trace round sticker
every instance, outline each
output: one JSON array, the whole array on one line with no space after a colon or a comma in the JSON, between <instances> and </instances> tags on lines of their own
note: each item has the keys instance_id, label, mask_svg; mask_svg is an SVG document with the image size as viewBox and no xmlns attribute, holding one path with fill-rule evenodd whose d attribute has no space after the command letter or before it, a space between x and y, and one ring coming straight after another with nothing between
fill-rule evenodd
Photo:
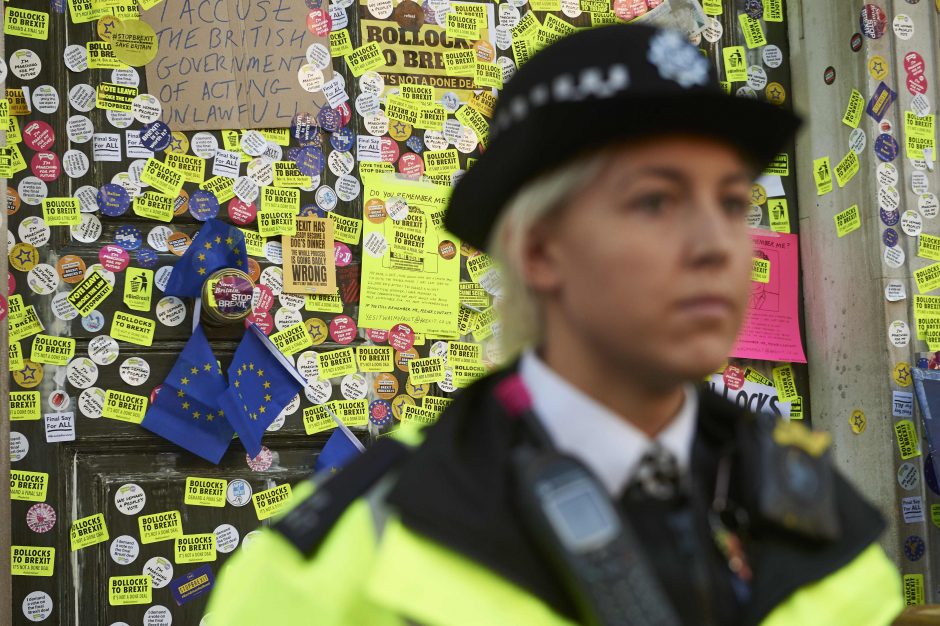
<instances>
[{"instance_id":1,"label":"round sticker","mask_svg":"<svg viewBox=\"0 0 940 626\"><path fill-rule=\"evenodd\" d=\"M373 388L378 397L387 400L393 399L397 394L399 389L399 383L396 377L392 374L386 372L377 374L373 383Z\"/></svg>"},{"instance_id":2,"label":"round sticker","mask_svg":"<svg viewBox=\"0 0 940 626\"><path fill-rule=\"evenodd\" d=\"M143 626L172 626L172 614L167 607L160 605L152 605L144 614Z\"/></svg>"},{"instance_id":3,"label":"round sticker","mask_svg":"<svg viewBox=\"0 0 940 626\"><path fill-rule=\"evenodd\" d=\"M904 264L905 258L905 253L901 247L887 247L883 254L883 258L886 265L893 268L899 268Z\"/></svg>"},{"instance_id":4,"label":"round sticker","mask_svg":"<svg viewBox=\"0 0 940 626\"><path fill-rule=\"evenodd\" d=\"M217 216L219 209L219 204L217 198L212 192L204 190L197 190L192 193L189 200L189 213L196 219L200 221L206 221Z\"/></svg>"},{"instance_id":5,"label":"round sticker","mask_svg":"<svg viewBox=\"0 0 940 626\"><path fill-rule=\"evenodd\" d=\"M348 400L358 400L366 397L368 387L368 383L364 375L358 374L349 374L343 377L340 386L340 390L343 397Z\"/></svg>"},{"instance_id":6,"label":"round sticker","mask_svg":"<svg viewBox=\"0 0 940 626\"><path fill-rule=\"evenodd\" d=\"M69 92L69 100L71 107L80 112L89 112L95 108L96 98L96 90L88 84L81 83L72 87Z\"/></svg>"},{"instance_id":7,"label":"round sticker","mask_svg":"<svg viewBox=\"0 0 940 626\"><path fill-rule=\"evenodd\" d=\"M251 499L253 491L251 486L245 479L235 479L229 481L226 493L226 498L228 503L234 506L239 507L246 505Z\"/></svg>"},{"instance_id":8,"label":"round sticker","mask_svg":"<svg viewBox=\"0 0 940 626\"><path fill-rule=\"evenodd\" d=\"M10 461L15 463L25 458L29 450L29 441L23 434L15 431L10 431Z\"/></svg>"},{"instance_id":9,"label":"round sticker","mask_svg":"<svg viewBox=\"0 0 940 626\"><path fill-rule=\"evenodd\" d=\"M892 228L886 228L883 232L882 240L885 245L891 247L897 245L899 238L897 231Z\"/></svg>"},{"instance_id":10,"label":"round sticker","mask_svg":"<svg viewBox=\"0 0 940 626\"><path fill-rule=\"evenodd\" d=\"M262 447L259 453L256 457L252 458L246 454L246 462L251 470L256 471L265 471L270 468L273 461L273 453L265 446Z\"/></svg>"},{"instance_id":11,"label":"round sticker","mask_svg":"<svg viewBox=\"0 0 940 626\"><path fill-rule=\"evenodd\" d=\"M910 329L908 323L902 320L895 320L889 325L888 332L889 339L894 346L900 348L905 347L909 344L910 338Z\"/></svg>"},{"instance_id":12,"label":"round sticker","mask_svg":"<svg viewBox=\"0 0 940 626\"><path fill-rule=\"evenodd\" d=\"M15 382L18 386L28 389L36 387L41 383L44 373L43 366L27 359L23 361L24 365L22 369L10 372Z\"/></svg>"},{"instance_id":13,"label":"round sticker","mask_svg":"<svg viewBox=\"0 0 940 626\"><path fill-rule=\"evenodd\" d=\"M130 357L123 362L120 367L120 376L128 385L135 386L139 386L145 383L149 379L150 373L150 364L145 360L138 357Z\"/></svg>"},{"instance_id":14,"label":"round sticker","mask_svg":"<svg viewBox=\"0 0 940 626\"><path fill-rule=\"evenodd\" d=\"M28 81L37 77L41 71L42 67L42 63L40 58L33 50L23 49L15 50L10 56L9 61L9 70L17 77L24 81Z\"/></svg>"},{"instance_id":15,"label":"round sticker","mask_svg":"<svg viewBox=\"0 0 940 626\"><path fill-rule=\"evenodd\" d=\"M99 372L97 365L90 359L86 357L76 357L69 362L66 375L68 382L74 387L78 389L85 389L92 386L97 380Z\"/></svg>"},{"instance_id":16,"label":"round sticker","mask_svg":"<svg viewBox=\"0 0 940 626\"><path fill-rule=\"evenodd\" d=\"M51 597L46 593L42 591L33 591L24 598L22 605L22 610L25 617L33 622L41 622L47 619L51 615L53 608L53 603Z\"/></svg>"},{"instance_id":17,"label":"round sticker","mask_svg":"<svg viewBox=\"0 0 940 626\"><path fill-rule=\"evenodd\" d=\"M312 341L313 345L322 345L328 336L328 328L326 323L321 319L313 317L308 319L304 322Z\"/></svg>"},{"instance_id":18,"label":"round sticker","mask_svg":"<svg viewBox=\"0 0 940 626\"><path fill-rule=\"evenodd\" d=\"M72 44L65 47L63 54L63 59L66 66L70 71L77 73L82 72L88 69L87 51L85 47L76 44Z\"/></svg>"},{"instance_id":19,"label":"round sticker","mask_svg":"<svg viewBox=\"0 0 940 626\"><path fill-rule=\"evenodd\" d=\"M143 489L139 485L132 483L127 483L118 488L115 493L114 500L115 505L118 510L125 515L135 515L143 509L146 503L146 495Z\"/></svg>"},{"instance_id":20,"label":"round sticker","mask_svg":"<svg viewBox=\"0 0 940 626\"><path fill-rule=\"evenodd\" d=\"M26 517L26 522L29 529L37 533L45 533L49 531L54 527L57 518L54 508L50 505L46 503L36 503L27 510Z\"/></svg>"},{"instance_id":21,"label":"round sticker","mask_svg":"<svg viewBox=\"0 0 940 626\"><path fill-rule=\"evenodd\" d=\"M305 388L305 395L310 402L317 405L323 404L330 400L332 393L332 386L329 381L321 380L312 380Z\"/></svg>"},{"instance_id":22,"label":"round sticker","mask_svg":"<svg viewBox=\"0 0 940 626\"><path fill-rule=\"evenodd\" d=\"M867 37L871 39L880 39L885 33L887 22L887 17L883 9L877 5L873 4L865 4L861 10L860 21L860 31Z\"/></svg>"},{"instance_id":23,"label":"round sticker","mask_svg":"<svg viewBox=\"0 0 940 626\"><path fill-rule=\"evenodd\" d=\"M84 176L88 171L90 163L88 158L85 154L78 150L70 149L63 154L61 165L67 176L72 179Z\"/></svg>"},{"instance_id":24,"label":"round sticker","mask_svg":"<svg viewBox=\"0 0 940 626\"><path fill-rule=\"evenodd\" d=\"M162 106L159 100L154 95L143 93L136 96L132 102L132 108L131 112L134 118L141 123L148 124L158 120L162 112Z\"/></svg>"},{"instance_id":25,"label":"round sticker","mask_svg":"<svg viewBox=\"0 0 940 626\"><path fill-rule=\"evenodd\" d=\"M166 326L173 327L180 325L186 319L186 307L182 300L174 296L167 296L158 301L155 308L157 319Z\"/></svg>"},{"instance_id":26,"label":"round sticker","mask_svg":"<svg viewBox=\"0 0 940 626\"><path fill-rule=\"evenodd\" d=\"M900 196L898 190L892 186L886 186L884 187L880 187L878 193L879 207L887 211L892 211L898 209L900 202Z\"/></svg>"},{"instance_id":27,"label":"round sticker","mask_svg":"<svg viewBox=\"0 0 940 626\"><path fill-rule=\"evenodd\" d=\"M907 14L897 14L893 21L893 29L896 36L903 40L908 40L914 35L914 27L913 20Z\"/></svg>"},{"instance_id":28,"label":"round sticker","mask_svg":"<svg viewBox=\"0 0 940 626\"><path fill-rule=\"evenodd\" d=\"M160 121L154 121L143 126L139 136L141 144L148 149L157 152L165 150L170 144L172 137L172 133L169 127L164 123Z\"/></svg>"},{"instance_id":29,"label":"round sticker","mask_svg":"<svg viewBox=\"0 0 940 626\"><path fill-rule=\"evenodd\" d=\"M47 264L38 264L27 273L27 284L33 292L42 295L47 295L53 293L56 289L60 281L58 274L52 266Z\"/></svg>"},{"instance_id":30,"label":"round sticker","mask_svg":"<svg viewBox=\"0 0 940 626\"><path fill-rule=\"evenodd\" d=\"M918 209L925 218L932 219L937 216L940 203L936 195L932 193L923 193L918 198Z\"/></svg>"},{"instance_id":31,"label":"round sticker","mask_svg":"<svg viewBox=\"0 0 940 626\"><path fill-rule=\"evenodd\" d=\"M168 559L158 556L148 560L143 567L142 574L151 576L152 580L152 587L156 589L162 588L168 585L173 576L174 566Z\"/></svg>"},{"instance_id":32,"label":"round sticker","mask_svg":"<svg viewBox=\"0 0 940 626\"><path fill-rule=\"evenodd\" d=\"M897 479L900 486L906 490L912 490L918 487L920 482L919 470L913 463L905 462L899 468L897 474Z\"/></svg>"},{"instance_id":33,"label":"round sticker","mask_svg":"<svg viewBox=\"0 0 940 626\"><path fill-rule=\"evenodd\" d=\"M55 132L49 124L43 121L36 120L28 122L23 128L21 132L24 142L30 149L39 151L46 150L52 147L55 141Z\"/></svg>"},{"instance_id":34,"label":"round sticker","mask_svg":"<svg viewBox=\"0 0 940 626\"><path fill-rule=\"evenodd\" d=\"M904 54L904 67L907 74L917 76L925 73L926 65L922 56L917 51L912 51Z\"/></svg>"},{"instance_id":35,"label":"round sticker","mask_svg":"<svg viewBox=\"0 0 940 626\"><path fill-rule=\"evenodd\" d=\"M330 336L335 342L345 345L351 343L357 335L357 326L354 320L349 315L339 315L334 317L330 324Z\"/></svg>"},{"instance_id":36,"label":"round sticker","mask_svg":"<svg viewBox=\"0 0 940 626\"><path fill-rule=\"evenodd\" d=\"M82 318L82 325L84 329L90 333L94 333L103 329L105 321L103 314L99 311L93 311Z\"/></svg>"},{"instance_id":37,"label":"round sticker","mask_svg":"<svg viewBox=\"0 0 940 626\"><path fill-rule=\"evenodd\" d=\"M223 553L230 553L236 549L239 543L239 534L236 528L230 524L221 524L214 529L214 533L216 537L216 547L218 552Z\"/></svg>"},{"instance_id":38,"label":"round sticker","mask_svg":"<svg viewBox=\"0 0 940 626\"><path fill-rule=\"evenodd\" d=\"M129 535L121 535L113 540L109 548L110 555L113 561L120 565L128 565L134 562L139 555L140 547L136 539Z\"/></svg>"},{"instance_id":39,"label":"round sticker","mask_svg":"<svg viewBox=\"0 0 940 626\"><path fill-rule=\"evenodd\" d=\"M17 191L22 202L32 206L38 206L48 195L48 189L46 183L37 177L33 176L27 176L20 181L17 187Z\"/></svg>"},{"instance_id":40,"label":"round sticker","mask_svg":"<svg viewBox=\"0 0 940 626\"><path fill-rule=\"evenodd\" d=\"M834 66L829 66L824 70L823 77L824 81L826 85L831 85L835 82L836 76L836 72Z\"/></svg>"},{"instance_id":41,"label":"round sticker","mask_svg":"<svg viewBox=\"0 0 940 626\"><path fill-rule=\"evenodd\" d=\"M119 353L119 345L117 341L108 335L98 335L90 340L88 350L89 356L93 361L99 365L109 365L117 360Z\"/></svg>"},{"instance_id":42,"label":"round sticker","mask_svg":"<svg viewBox=\"0 0 940 626\"><path fill-rule=\"evenodd\" d=\"M158 38L152 27L145 21L141 19L129 19L127 20L119 20L111 34L111 45L115 56L121 61L133 67L140 67L145 65L155 58L158 48Z\"/></svg>"},{"instance_id":43,"label":"round sticker","mask_svg":"<svg viewBox=\"0 0 940 626\"><path fill-rule=\"evenodd\" d=\"M27 272L32 269L38 264L39 258L39 254L36 247L27 243L16 243L10 251L8 258L11 266L18 271Z\"/></svg>"},{"instance_id":44,"label":"round sticker","mask_svg":"<svg viewBox=\"0 0 940 626\"><path fill-rule=\"evenodd\" d=\"M58 110L60 101L58 93L56 89L49 85L41 85L32 90L31 95L34 110L47 114L52 114Z\"/></svg>"},{"instance_id":45,"label":"round sticker","mask_svg":"<svg viewBox=\"0 0 940 626\"><path fill-rule=\"evenodd\" d=\"M121 186L113 183L109 183L104 185L100 188L96 199L100 212L105 215L111 217L117 217L123 215L128 209L130 205L130 197L127 191Z\"/></svg>"},{"instance_id":46,"label":"round sticker","mask_svg":"<svg viewBox=\"0 0 940 626\"><path fill-rule=\"evenodd\" d=\"M923 221L921 215L917 211L910 209L903 211L901 218L901 228L904 233L910 236L917 236L923 231Z\"/></svg>"}]
</instances>

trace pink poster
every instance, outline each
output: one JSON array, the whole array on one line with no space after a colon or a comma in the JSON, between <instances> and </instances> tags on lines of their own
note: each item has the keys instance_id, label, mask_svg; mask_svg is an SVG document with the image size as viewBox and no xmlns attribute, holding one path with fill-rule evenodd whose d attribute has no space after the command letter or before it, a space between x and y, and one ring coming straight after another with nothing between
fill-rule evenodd
<instances>
[{"instance_id":1,"label":"pink poster","mask_svg":"<svg viewBox=\"0 0 940 626\"><path fill-rule=\"evenodd\" d=\"M769 262L769 274L767 282L753 281L746 320L731 353L732 357L772 361L805 363L806 359L801 342L798 317L798 235L754 230L751 235L754 243L754 257Z\"/></svg>"}]
</instances>

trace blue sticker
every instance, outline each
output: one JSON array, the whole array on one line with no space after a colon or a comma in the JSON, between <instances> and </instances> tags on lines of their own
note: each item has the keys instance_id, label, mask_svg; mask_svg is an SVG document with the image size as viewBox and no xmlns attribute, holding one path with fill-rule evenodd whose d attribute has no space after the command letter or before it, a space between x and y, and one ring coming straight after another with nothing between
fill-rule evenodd
<instances>
[{"instance_id":1,"label":"blue sticker","mask_svg":"<svg viewBox=\"0 0 940 626\"><path fill-rule=\"evenodd\" d=\"M320 127L329 132L334 132L339 129L341 122L340 114L327 106L323 106L317 114L317 121Z\"/></svg>"},{"instance_id":2,"label":"blue sticker","mask_svg":"<svg viewBox=\"0 0 940 626\"><path fill-rule=\"evenodd\" d=\"M393 414L391 405L388 401L381 399L376 399L369 404L369 421L377 426L385 426L391 423Z\"/></svg>"},{"instance_id":3,"label":"blue sticker","mask_svg":"<svg viewBox=\"0 0 940 626\"><path fill-rule=\"evenodd\" d=\"M877 137L873 146L873 150L879 159L884 162L891 162L897 157L899 150L899 146L895 138L888 134L882 134Z\"/></svg>"},{"instance_id":4,"label":"blue sticker","mask_svg":"<svg viewBox=\"0 0 940 626\"><path fill-rule=\"evenodd\" d=\"M51 0L50 6L52 10L56 13L61 14L65 12L66 8L66 4L65 0Z\"/></svg>"},{"instance_id":5,"label":"blue sticker","mask_svg":"<svg viewBox=\"0 0 940 626\"><path fill-rule=\"evenodd\" d=\"M104 315L95 309L86 316L82 317L82 325L85 330L91 333L96 333L104 329L105 321Z\"/></svg>"},{"instance_id":6,"label":"blue sticker","mask_svg":"<svg viewBox=\"0 0 940 626\"><path fill-rule=\"evenodd\" d=\"M136 254L136 261L139 266L148 269L152 269L157 265L158 259L157 252L150 248L146 247L141 247Z\"/></svg>"},{"instance_id":7,"label":"blue sticker","mask_svg":"<svg viewBox=\"0 0 940 626\"><path fill-rule=\"evenodd\" d=\"M928 359L924 357L919 357L916 363L916 367L923 369L927 369L929 365ZM894 393L900 393L899 391Z\"/></svg>"},{"instance_id":8,"label":"blue sticker","mask_svg":"<svg viewBox=\"0 0 940 626\"><path fill-rule=\"evenodd\" d=\"M327 216L327 212L324 211L315 205L307 205L301 208L299 215L303 217L316 217L323 218Z\"/></svg>"},{"instance_id":9,"label":"blue sticker","mask_svg":"<svg viewBox=\"0 0 940 626\"><path fill-rule=\"evenodd\" d=\"M337 130L330 135L330 142L334 149L343 152L351 151L355 141L355 134L352 129L347 126Z\"/></svg>"},{"instance_id":10,"label":"blue sticker","mask_svg":"<svg viewBox=\"0 0 940 626\"><path fill-rule=\"evenodd\" d=\"M103 215L111 217L117 217L122 215L128 210L131 201L128 193L125 188L117 184L110 183L102 186L97 193L97 203L100 211Z\"/></svg>"},{"instance_id":11,"label":"blue sticker","mask_svg":"<svg viewBox=\"0 0 940 626\"><path fill-rule=\"evenodd\" d=\"M882 81L878 86L868 103L866 111L875 121L880 122L883 118L896 97L896 93L894 92Z\"/></svg>"},{"instance_id":12,"label":"blue sticker","mask_svg":"<svg viewBox=\"0 0 940 626\"><path fill-rule=\"evenodd\" d=\"M204 190L197 190L192 193L189 199L188 209L190 214L196 219L203 222L215 217L219 211L219 204L217 198L212 192Z\"/></svg>"},{"instance_id":13,"label":"blue sticker","mask_svg":"<svg viewBox=\"0 0 940 626\"><path fill-rule=\"evenodd\" d=\"M150 150L157 152L165 150L170 144L173 138L170 128L164 123L160 121L155 121L142 127L139 137L142 144Z\"/></svg>"},{"instance_id":14,"label":"blue sticker","mask_svg":"<svg viewBox=\"0 0 940 626\"><path fill-rule=\"evenodd\" d=\"M132 251L139 249L143 242L143 237L141 231L137 228L131 225L121 225L116 230L114 239L116 244L125 250Z\"/></svg>"},{"instance_id":15,"label":"blue sticker","mask_svg":"<svg viewBox=\"0 0 940 626\"><path fill-rule=\"evenodd\" d=\"M885 245L889 247L893 247L897 245L899 238L898 233L892 228L888 228L883 231L883 241Z\"/></svg>"},{"instance_id":16,"label":"blue sticker","mask_svg":"<svg viewBox=\"0 0 940 626\"><path fill-rule=\"evenodd\" d=\"M880 216L883 223L887 226L892 226L896 225L899 221L899 212L896 210L887 211L882 208L880 211Z\"/></svg>"},{"instance_id":17,"label":"blue sticker","mask_svg":"<svg viewBox=\"0 0 940 626\"><path fill-rule=\"evenodd\" d=\"M170 586L173 598L178 605L182 605L194 599L206 594L214 585L214 576L210 565L203 565L186 574L171 581Z\"/></svg>"},{"instance_id":18,"label":"blue sticker","mask_svg":"<svg viewBox=\"0 0 940 626\"><path fill-rule=\"evenodd\" d=\"M298 150L297 157L294 161L301 173L307 176L314 177L320 176L324 168L324 156L321 148L314 146L307 146Z\"/></svg>"},{"instance_id":19,"label":"blue sticker","mask_svg":"<svg viewBox=\"0 0 940 626\"><path fill-rule=\"evenodd\" d=\"M757 20L762 18L764 10L763 5L761 0L747 0L745 7L745 11L750 18Z\"/></svg>"},{"instance_id":20,"label":"blue sticker","mask_svg":"<svg viewBox=\"0 0 940 626\"><path fill-rule=\"evenodd\" d=\"M423 143L417 135L413 135L407 139L405 143L412 151L418 154L423 153L424 149Z\"/></svg>"},{"instance_id":21,"label":"blue sticker","mask_svg":"<svg viewBox=\"0 0 940 626\"><path fill-rule=\"evenodd\" d=\"M917 561L921 559L925 552L925 543L922 538L916 535L910 535L904 542L903 547L905 555L910 561Z\"/></svg>"},{"instance_id":22,"label":"blue sticker","mask_svg":"<svg viewBox=\"0 0 940 626\"><path fill-rule=\"evenodd\" d=\"M301 113L294 116L291 126L291 135L301 143L314 142L319 143L320 139L320 132L315 115L308 113Z\"/></svg>"}]
</instances>

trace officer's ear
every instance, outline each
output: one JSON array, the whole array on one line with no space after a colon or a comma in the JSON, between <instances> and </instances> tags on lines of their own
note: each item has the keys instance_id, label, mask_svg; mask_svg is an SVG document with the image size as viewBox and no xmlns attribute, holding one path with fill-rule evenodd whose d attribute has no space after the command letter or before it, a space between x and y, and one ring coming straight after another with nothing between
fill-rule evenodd
<instances>
[{"instance_id":1,"label":"officer's ear","mask_svg":"<svg viewBox=\"0 0 940 626\"><path fill-rule=\"evenodd\" d=\"M527 287L537 295L547 295L558 290L563 280L565 263L570 262L570 255L566 254L565 247L558 236L558 221L564 209L554 214L551 219L543 218L532 224L522 238L519 260L522 266L520 270Z\"/></svg>"}]
</instances>

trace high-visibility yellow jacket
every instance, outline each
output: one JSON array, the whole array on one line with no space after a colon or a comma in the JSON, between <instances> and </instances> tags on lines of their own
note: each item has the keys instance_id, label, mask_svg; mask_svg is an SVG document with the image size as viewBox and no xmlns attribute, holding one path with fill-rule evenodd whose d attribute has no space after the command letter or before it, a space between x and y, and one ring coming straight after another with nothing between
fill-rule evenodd
<instances>
[{"instance_id":1,"label":"high-visibility yellow jacket","mask_svg":"<svg viewBox=\"0 0 940 626\"><path fill-rule=\"evenodd\" d=\"M207 611L212 624L231 625L469 626L516 625L572 626L577 623L559 600L557 580L542 568L506 510L507 484L505 458L512 443L505 417L491 397L492 378L469 388L448 410L437 425L423 432L403 432L406 446L382 440L365 455L318 487L311 480L295 487L294 508L247 547L242 548L222 570ZM877 514L837 475L837 509L842 528L841 539L823 543L802 541L798 535L776 536L752 544L754 576L750 601L743 612L743 624L767 626L885 626L904 608L898 571L875 542L884 525ZM749 415L717 398L702 394L700 421L708 419L721 428Z\"/></svg>"}]
</instances>

